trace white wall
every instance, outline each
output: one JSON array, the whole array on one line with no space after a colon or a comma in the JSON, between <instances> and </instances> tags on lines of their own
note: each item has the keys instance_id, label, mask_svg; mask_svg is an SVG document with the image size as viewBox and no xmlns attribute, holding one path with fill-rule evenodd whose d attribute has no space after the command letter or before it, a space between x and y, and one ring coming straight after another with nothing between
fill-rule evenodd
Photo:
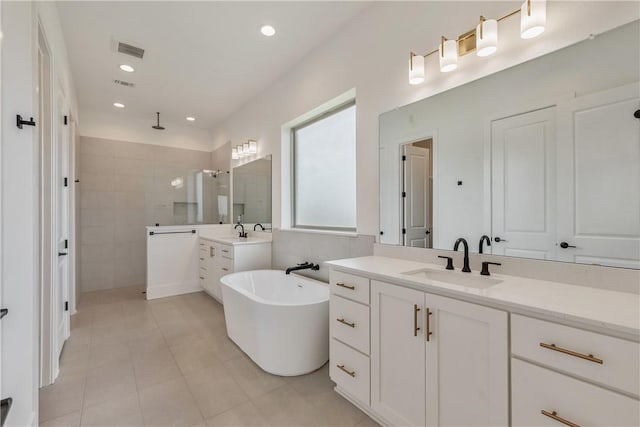
<instances>
[{"instance_id":1,"label":"white wall","mask_svg":"<svg viewBox=\"0 0 640 427\"><path fill-rule=\"evenodd\" d=\"M519 8L519 2L393 2L375 3L351 21L331 39L312 52L289 72L218 126L213 133L214 148L230 140L233 145L250 138L259 140L258 157L273 153L273 171L282 170L281 153L281 125L354 87L357 92L357 229L360 234L378 234L378 118L381 113L432 95L585 39L589 33L600 33L638 18L637 2L552 2L548 4L547 31L538 38L524 42L518 35L519 21L518 16L502 22L499 52L488 58L479 58L473 55L462 57L457 72L442 74L436 70L435 56L428 58L426 83L416 87L408 85L408 53L413 50L424 54L437 47L441 34L452 38L476 26L478 16L496 17ZM276 172L273 176L274 227L281 227L281 176ZM232 161L233 167L252 158Z\"/></svg>"},{"instance_id":2,"label":"white wall","mask_svg":"<svg viewBox=\"0 0 640 427\"><path fill-rule=\"evenodd\" d=\"M0 389L2 397L14 397L14 403L7 420L7 426L37 425L38 398L39 332L39 259L38 180L39 165L38 160L37 128L25 127L21 130L16 127L16 113L28 118L33 116L39 124L36 88L36 35L38 16L41 21L51 49L55 81L59 81L68 97L73 111L76 111L74 90L56 10L53 3L11 2L1 2L2 20L2 95L1 165L2 229L2 306L9 308L9 315L2 320L1 366L2 378Z\"/></svg>"},{"instance_id":3,"label":"white wall","mask_svg":"<svg viewBox=\"0 0 640 427\"><path fill-rule=\"evenodd\" d=\"M165 123L160 115L160 122L166 129L162 131L152 129L152 125L156 122L155 113L150 114L148 120L130 116L125 109L107 113L100 112L87 108L82 108L82 118L79 130L81 136L164 146L203 151L212 151L210 130L194 126Z\"/></svg>"}]
</instances>

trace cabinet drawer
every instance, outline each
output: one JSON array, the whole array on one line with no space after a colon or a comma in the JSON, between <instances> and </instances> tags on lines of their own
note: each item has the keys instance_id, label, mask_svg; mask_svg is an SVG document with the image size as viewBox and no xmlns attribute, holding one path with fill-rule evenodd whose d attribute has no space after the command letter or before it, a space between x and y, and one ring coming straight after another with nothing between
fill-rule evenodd
<instances>
[{"instance_id":1,"label":"cabinet drawer","mask_svg":"<svg viewBox=\"0 0 640 427\"><path fill-rule=\"evenodd\" d=\"M234 272L234 264L232 259L230 259L222 257L219 261L219 266L221 275L224 275L229 274Z\"/></svg>"},{"instance_id":2,"label":"cabinet drawer","mask_svg":"<svg viewBox=\"0 0 640 427\"><path fill-rule=\"evenodd\" d=\"M535 365L516 359L512 359L512 426L544 426L561 427L565 425L560 419L556 419L542 413L542 411L581 426L637 426L640 422L640 401Z\"/></svg>"},{"instance_id":3,"label":"cabinet drawer","mask_svg":"<svg viewBox=\"0 0 640 427\"><path fill-rule=\"evenodd\" d=\"M369 353L370 330L369 307L340 297L333 294L330 299L330 330L331 336L347 344L368 355Z\"/></svg>"},{"instance_id":4,"label":"cabinet drawer","mask_svg":"<svg viewBox=\"0 0 640 427\"><path fill-rule=\"evenodd\" d=\"M640 344L596 333L517 315L511 315L511 341L513 354L581 377L596 382L639 396L640 392Z\"/></svg>"},{"instance_id":5,"label":"cabinet drawer","mask_svg":"<svg viewBox=\"0 0 640 427\"><path fill-rule=\"evenodd\" d=\"M233 259L234 255L234 253L233 246L229 245L220 245L219 248L220 255L224 258L231 259Z\"/></svg>"},{"instance_id":6,"label":"cabinet drawer","mask_svg":"<svg viewBox=\"0 0 640 427\"><path fill-rule=\"evenodd\" d=\"M370 300L369 291L369 279L362 277L350 274L332 270L330 274L330 288L332 294L340 295L345 297L368 305Z\"/></svg>"},{"instance_id":7,"label":"cabinet drawer","mask_svg":"<svg viewBox=\"0 0 640 427\"><path fill-rule=\"evenodd\" d=\"M334 339L331 339L330 348L330 377L336 384L367 405L369 405L370 399L370 373L369 358L354 350Z\"/></svg>"}]
</instances>

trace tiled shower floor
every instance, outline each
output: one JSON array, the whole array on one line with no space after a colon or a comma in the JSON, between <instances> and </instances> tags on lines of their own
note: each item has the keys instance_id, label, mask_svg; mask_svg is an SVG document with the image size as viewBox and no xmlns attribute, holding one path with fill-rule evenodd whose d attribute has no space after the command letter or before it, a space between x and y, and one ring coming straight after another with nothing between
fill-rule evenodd
<instances>
[{"instance_id":1,"label":"tiled shower floor","mask_svg":"<svg viewBox=\"0 0 640 427\"><path fill-rule=\"evenodd\" d=\"M268 374L258 368L226 335L222 306L204 293L199 293L151 301L144 300L141 288L122 288L82 294L77 315L72 316L71 336L62 353L60 374L56 382L40 390L40 426L352 426L377 425L363 413L334 392L327 365L313 373L298 377L280 377Z\"/></svg>"}]
</instances>

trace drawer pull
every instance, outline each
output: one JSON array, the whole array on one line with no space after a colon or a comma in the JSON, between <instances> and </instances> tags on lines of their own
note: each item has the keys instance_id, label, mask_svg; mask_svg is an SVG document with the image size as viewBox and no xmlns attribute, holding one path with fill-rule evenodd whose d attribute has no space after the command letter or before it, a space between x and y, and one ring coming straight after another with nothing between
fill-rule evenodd
<instances>
[{"instance_id":1,"label":"drawer pull","mask_svg":"<svg viewBox=\"0 0 640 427\"><path fill-rule=\"evenodd\" d=\"M414 304L414 332L414 337L416 337L418 332L420 329L418 326L418 313L420 310L420 308L418 308L417 304Z\"/></svg>"},{"instance_id":2,"label":"drawer pull","mask_svg":"<svg viewBox=\"0 0 640 427\"><path fill-rule=\"evenodd\" d=\"M432 332L430 330L430 316L433 314L427 306L426 311L426 322L425 327L426 325L425 338L428 343L430 341L430 337L432 334Z\"/></svg>"},{"instance_id":3,"label":"drawer pull","mask_svg":"<svg viewBox=\"0 0 640 427\"><path fill-rule=\"evenodd\" d=\"M347 285L343 283L336 283L336 287L337 286L348 289L353 290L355 290L355 286L351 285Z\"/></svg>"},{"instance_id":4,"label":"drawer pull","mask_svg":"<svg viewBox=\"0 0 640 427\"><path fill-rule=\"evenodd\" d=\"M541 410L541 414L542 414L559 422L570 427L580 427L579 425L569 421L559 416L558 416L556 411L549 412L544 410Z\"/></svg>"},{"instance_id":5,"label":"drawer pull","mask_svg":"<svg viewBox=\"0 0 640 427\"><path fill-rule=\"evenodd\" d=\"M205 280L205 278L201 276L200 275L200 279Z\"/></svg>"},{"instance_id":6,"label":"drawer pull","mask_svg":"<svg viewBox=\"0 0 640 427\"><path fill-rule=\"evenodd\" d=\"M345 368L344 364L342 365L336 365L338 369L342 370L344 372L353 378L355 378L355 371L350 371Z\"/></svg>"},{"instance_id":7,"label":"drawer pull","mask_svg":"<svg viewBox=\"0 0 640 427\"><path fill-rule=\"evenodd\" d=\"M222 252L225 253L229 253L229 250L227 250L223 249Z\"/></svg>"},{"instance_id":8,"label":"drawer pull","mask_svg":"<svg viewBox=\"0 0 640 427\"><path fill-rule=\"evenodd\" d=\"M337 318L336 320L339 322L352 328L355 328L355 323L351 323L347 321L343 318Z\"/></svg>"},{"instance_id":9,"label":"drawer pull","mask_svg":"<svg viewBox=\"0 0 640 427\"><path fill-rule=\"evenodd\" d=\"M540 342L540 346L544 348L562 353L576 357L596 363L603 364L603 360L595 357L591 354L586 355L581 353L576 352L556 346L555 344L549 344Z\"/></svg>"},{"instance_id":10,"label":"drawer pull","mask_svg":"<svg viewBox=\"0 0 640 427\"><path fill-rule=\"evenodd\" d=\"M222 270L225 271L229 271L229 269L227 268L222 267Z\"/></svg>"},{"instance_id":11,"label":"drawer pull","mask_svg":"<svg viewBox=\"0 0 640 427\"><path fill-rule=\"evenodd\" d=\"M200 258L201 261L204 261L204 258Z\"/></svg>"}]
</instances>

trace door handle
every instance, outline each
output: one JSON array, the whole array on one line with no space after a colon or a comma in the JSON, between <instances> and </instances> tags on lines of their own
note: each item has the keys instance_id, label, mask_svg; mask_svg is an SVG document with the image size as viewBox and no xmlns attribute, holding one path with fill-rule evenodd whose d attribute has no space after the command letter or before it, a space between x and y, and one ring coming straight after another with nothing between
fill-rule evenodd
<instances>
[{"instance_id":1,"label":"door handle","mask_svg":"<svg viewBox=\"0 0 640 427\"><path fill-rule=\"evenodd\" d=\"M8 309L7 308L3 308L1 309L0 310L0 319L4 318L8 313Z\"/></svg>"},{"instance_id":2,"label":"door handle","mask_svg":"<svg viewBox=\"0 0 640 427\"><path fill-rule=\"evenodd\" d=\"M427 235L431 234L431 231L427 230L426 230L425 234Z\"/></svg>"},{"instance_id":3,"label":"door handle","mask_svg":"<svg viewBox=\"0 0 640 427\"><path fill-rule=\"evenodd\" d=\"M506 242L508 241L498 236L497 236L492 239L496 242Z\"/></svg>"},{"instance_id":4,"label":"door handle","mask_svg":"<svg viewBox=\"0 0 640 427\"><path fill-rule=\"evenodd\" d=\"M560 243L559 246L564 249L571 248L576 248L576 246L572 245L570 245L566 242L564 241Z\"/></svg>"},{"instance_id":5,"label":"door handle","mask_svg":"<svg viewBox=\"0 0 640 427\"><path fill-rule=\"evenodd\" d=\"M64 256L68 255L68 253L60 252L58 252L58 256Z\"/></svg>"}]
</instances>

